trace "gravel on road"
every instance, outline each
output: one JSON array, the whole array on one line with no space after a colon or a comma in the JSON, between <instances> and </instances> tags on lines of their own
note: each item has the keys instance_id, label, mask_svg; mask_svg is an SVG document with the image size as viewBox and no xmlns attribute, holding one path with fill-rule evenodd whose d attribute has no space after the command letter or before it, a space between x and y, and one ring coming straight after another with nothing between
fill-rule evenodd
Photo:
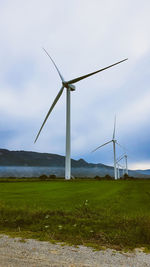
<instances>
[{"instance_id":1,"label":"gravel on road","mask_svg":"<svg viewBox=\"0 0 150 267\"><path fill-rule=\"evenodd\" d=\"M47 242L30 239L26 239L25 241L20 238L12 238L8 236L4 235L0 235L0 267L100 267L121 267L119 266L128 267L150 267L150 254L147 254L142 251L138 250L131 252L123 253L125 252L120 252L110 249L100 251L96 251L92 248L81 246L77 247L65 245L60 243L54 244Z\"/></svg>"}]
</instances>

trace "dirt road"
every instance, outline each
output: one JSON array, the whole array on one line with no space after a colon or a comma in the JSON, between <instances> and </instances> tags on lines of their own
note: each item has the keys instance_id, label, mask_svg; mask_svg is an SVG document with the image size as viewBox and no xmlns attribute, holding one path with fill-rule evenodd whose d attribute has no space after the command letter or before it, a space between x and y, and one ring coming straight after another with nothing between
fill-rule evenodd
<instances>
[{"instance_id":1,"label":"dirt road","mask_svg":"<svg viewBox=\"0 0 150 267\"><path fill-rule=\"evenodd\" d=\"M5 235L0 235L0 267L57 267L94 267L98 266L103 267L118 267L122 266L127 267L150 267L150 255L136 250L135 252L131 253L127 253L117 252L113 250L109 249L102 251L95 251L91 248L80 246L77 248L60 244L52 244L48 242L37 241L31 239L23 241L21 238L11 238Z\"/></svg>"}]
</instances>

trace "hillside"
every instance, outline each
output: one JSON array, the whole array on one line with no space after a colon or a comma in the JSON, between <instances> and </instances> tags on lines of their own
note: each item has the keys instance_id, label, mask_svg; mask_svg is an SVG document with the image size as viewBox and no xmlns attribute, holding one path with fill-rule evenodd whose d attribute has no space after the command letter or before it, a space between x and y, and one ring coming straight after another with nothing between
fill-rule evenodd
<instances>
[{"instance_id":1,"label":"hillside","mask_svg":"<svg viewBox=\"0 0 150 267\"><path fill-rule=\"evenodd\" d=\"M0 166L35 166L60 167L64 167L65 165L65 157L57 154L46 153L42 153L26 151L11 151L4 149L0 149ZM95 167L102 167L113 168L100 163L99 164L87 163L85 160L81 159L77 160L71 159L71 163L72 167L79 168L84 167L88 168Z\"/></svg>"},{"instance_id":2,"label":"hillside","mask_svg":"<svg viewBox=\"0 0 150 267\"><path fill-rule=\"evenodd\" d=\"M65 157L57 154L47 153L42 153L27 151L10 151L6 149L0 149L0 177L4 177L13 176L19 177L23 176L28 177L33 177L33 176L37 177L43 174L49 175L54 174L57 176L64 176ZM100 163L96 164L87 162L83 159L75 160L71 158L72 175L79 177L88 177L103 176L107 174L114 176L114 171L113 167L105 165ZM136 171L129 170L129 174L130 176L147 178L150 177L149 173L140 170Z\"/></svg>"}]
</instances>

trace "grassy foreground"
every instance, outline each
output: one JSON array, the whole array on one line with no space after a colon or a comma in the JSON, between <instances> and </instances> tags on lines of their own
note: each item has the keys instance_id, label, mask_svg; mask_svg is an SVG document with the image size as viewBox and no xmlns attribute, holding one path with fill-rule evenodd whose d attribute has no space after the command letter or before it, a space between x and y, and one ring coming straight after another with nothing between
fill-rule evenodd
<instances>
[{"instance_id":1,"label":"grassy foreground","mask_svg":"<svg viewBox=\"0 0 150 267\"><path fill-rule=\"evenodd\" d=\"M78 245L79 244L89 245L99 248L103 246L119 249L139 247L143 247L150 248L150 181L112 181L76 180L74 181L58 181L16 182L0 183L0 233L7 233L27 237L37 238L41 240L56 240Z\"/></svg>"}]
</instances>

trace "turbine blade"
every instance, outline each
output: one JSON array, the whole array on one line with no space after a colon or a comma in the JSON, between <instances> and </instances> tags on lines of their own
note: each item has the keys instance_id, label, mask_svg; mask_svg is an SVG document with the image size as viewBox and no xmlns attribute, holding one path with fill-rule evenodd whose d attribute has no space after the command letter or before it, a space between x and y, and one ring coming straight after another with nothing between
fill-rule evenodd
<instances>
[{"instance_id":1,"label":"turbine blade","mask_svg":"<svg viewBox=\"0 0 150 267\"><path fill-rule=\"evenodd\" d=\"M64 79L59 70L57 66L54 61L44 47L43 49L48 56L51 60L55 67L60 77L62 82L64 82Z\"/></svg>"},{"instance_id":2,"label":"turbine blade","mask_svg":"<svg viewBox=\"0 0 150 267\"><path fill-rule=\"evenodd\" d=\"M54 107L58 101L63 92L64 88L65 87L62 87L56 97L47 114L41 127L38 133L34 142L34 144L37 140L39 136L41 131L47 120Z\"/></svg>"},{"instance_id":3,"label":"turbine blade","mask_svg":"<svg viewBox=\"0 0 150 267\"><path fill-rule=\"evenodd\" d=\"M117 163L122 160L125 156L125 154L121 155L116 161L116 163Z\"/></svg>"},{"instance_id":4,"label":"turbine blade","mask_svg":"<svg viewBox=\"0 0 150 267\"><path fill-rule=\"evenodd\" d=\"M112 140L110 141L105 143L99 146L95 149L91 152L94 152L100 148L112 142Z\"/></svg>"},{"instance_id":5,"label":"turbine blade","mask_svg":"<svg viewBox=\"0 0 150 267\"><path fill-rule=\"evenodd\" d=\"M116 127L116 116L115 114L114 125L113 137L113 141L115 139L115 135Z\"/></svg>"},{"instance_id":6,"label":"turbine blade","mask_svg":"<svg viewBox=\"0 0 150 267\"><path fill-rule=\"evenodd\" d=\"M77 82L88 77L93 75L97 73L105 70L114 66L123 62L127 60L127 58L125 59L113 64L99 70L88 74L77 78L71 80L66 82L68 84L72 84Z\"/></svg>"}]
</instances>

